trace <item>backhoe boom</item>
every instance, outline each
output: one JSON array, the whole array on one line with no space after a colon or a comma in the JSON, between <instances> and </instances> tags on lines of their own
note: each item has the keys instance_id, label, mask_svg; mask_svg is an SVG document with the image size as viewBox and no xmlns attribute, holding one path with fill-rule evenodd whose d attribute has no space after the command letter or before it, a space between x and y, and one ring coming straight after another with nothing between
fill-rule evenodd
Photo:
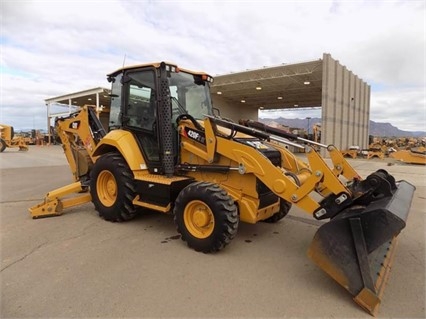
<instances>
[{"instance_id":1,"label":"backhoe boom","mask_svg":"<svg viewBox=\"0 0 426 319\"><path fill-rule=\"evenodd\" d=\"M86 105L76 112L66 117L56 119L55 125L57 133L61 140L63 149L74 179L73 183L50 192L46 195L43 202L29 209L30 213L33 218L48 217L50 216L61 215L66 208L83 204L91 201L91 197L88 192L88 188L90 179L90 171L96 158L93 154L96 146L105 135L105 132L92 106ZM68 195L75 195L71 197Z\"/></svg>"}]
</instances>

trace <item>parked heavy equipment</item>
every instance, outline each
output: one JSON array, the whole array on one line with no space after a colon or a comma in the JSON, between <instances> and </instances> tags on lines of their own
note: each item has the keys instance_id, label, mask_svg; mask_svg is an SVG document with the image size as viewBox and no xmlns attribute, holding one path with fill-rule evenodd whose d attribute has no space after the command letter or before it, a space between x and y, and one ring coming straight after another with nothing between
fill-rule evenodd
<instances>
[{"instance_id":1,"label":"parked heavy equipment","mask_svg":"<svg viewBox=\"0 0 426 319\"><path fill-rule=\"evenodd\" d=\"M108 221L119 222L133 219L140 207L173 214L177 230L189 247L204 253L217 252L230 243L237 233L239 223L276 222L287 215L292 205L298 206L316 219L328 221L318 229L308 253L315 263L351 293L357 303L372 314L377 313L393 253L397 236L405 226L415 188L406 181L397 181L384 170L378 170L364 179L351 167L336 147L303 139L290 133L249 120L236 123L223 118L213 108L208 85L213 80L207 73L190 71L169 63L162 62L122 68L108 75L108 80L112 83L109 127L104 129L92 108L88 105L70 116L56 120L56 128L59 135L75 181L71 184L48 193L42 203L30 208L31 217L36 218L62 214L65 208L92 201L100 216ZM306 162L301 160L287 149L286 144L306 150ZM313 146L326 149L332 162L330 167Z\"/></svg>"},{"instance_id":2,"label":"parked heavy equipment","mask_svg":"<svg viewBox=\"0 0 426 319\"><path fill-rule=\"evenodd\" d=\"M391 157L405 163L411 164L426 165L426 148L422 146L418 147L414 147L407 150L401 150L391 153L390 157Z\"/></svg>"},{"instance_id":3,"label":"parked heavy equipment","mask_svg":"<svg viewBox=\"0 0 426 319\"><path fill-rule=\"evenodd\" d=\"M2 124L0 124L0 152L2 152L7 148L5 147L14 148L19 148L19 151L28 151L28 146L23 137L19 136L15 136L13 127L8 125Z\"/></svg>"},{"instance_id":4,"label":"parked heavy equipment","mask_svg":"<svg viewBox=\"0 0 426 319\"><path fill-rule=\"evenodd\" d=\"M314 141L319 143L321 140L321 123L315 123L312 128L313 132L313 139Z\"/></svg>"},{"instance_id":5,"label":"parked heavy equipment","mask_svg":"<svg viewBox=\"0 0 426 319\"><path fill-rule=\"evenodd\" d=\"M347 149L343 150L341 150L343 157L351 157L353 159L357 158L360 153L361 153L360 148L359 146L351 146Z\"/></svg>"},{"instance_id":6,"label":"parked heavy equipment","mask_svg":"<svg viewBox=\"0 0 426 319\"><path fill-rule=\"evenodd\" d=\"M383 160L385 156L386 146L379 143L371 143L369 146L369 148L363 152L366 156L367 159L370 159L375 157Z\"/></svg>"}]
</instances>

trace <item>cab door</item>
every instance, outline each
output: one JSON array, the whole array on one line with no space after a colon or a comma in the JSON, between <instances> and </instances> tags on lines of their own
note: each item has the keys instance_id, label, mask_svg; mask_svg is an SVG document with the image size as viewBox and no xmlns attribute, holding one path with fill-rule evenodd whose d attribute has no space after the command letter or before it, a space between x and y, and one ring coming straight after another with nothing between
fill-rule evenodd
<instances>
[{"instance_id":1,"label":"cab door","mask_svg":"<svg viewBox=\"0 0 426 319\"><path fill-rule=\"evenodd\" d=\"M155 69L151 68L147 69L139 69L126 72L122 78L124 95L123 103L124 105L122 119L122 127L132 132L138 141L150 172L157 173L161 173L160 149L157 126L157 90Z\"/></svg>"}]
</instances>

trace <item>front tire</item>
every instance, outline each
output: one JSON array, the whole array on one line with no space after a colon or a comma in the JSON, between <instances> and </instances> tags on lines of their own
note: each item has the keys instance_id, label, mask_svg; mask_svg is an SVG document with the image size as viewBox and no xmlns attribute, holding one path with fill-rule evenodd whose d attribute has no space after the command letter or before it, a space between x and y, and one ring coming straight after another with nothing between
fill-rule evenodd
<instances>
[{"instance_id":1,"label":"front tire","mask_svg":"<svg viewBox=\"0 0 426 319\"><path fill-rule=\"evenodd\" d=\"M95 163L91 172L90 185L90 191L94 205L100 216L106 220L114 222L120 222L130 220L136 216L136 210L132 202L135 196L135 190L133 174L123 157L117 153L107 153L99 158Z\"/></svg>"},{"instance_id":2,"label":"front tire","mask_svg":"<svg viewBox=\"0 0 426 319\"><path fill-rule=\"evenodd\" d=\"M186 241L188 246L199 252L208 253L216 252L220 250L230 243L235 236L238 228L239 220L237 208L233 200L224 189L215 184L207 182L196 182L189 185L182 190L175 201L174 214L174 219L178 232L182 235L182 240Z\"/></svg>"}]
</instances>

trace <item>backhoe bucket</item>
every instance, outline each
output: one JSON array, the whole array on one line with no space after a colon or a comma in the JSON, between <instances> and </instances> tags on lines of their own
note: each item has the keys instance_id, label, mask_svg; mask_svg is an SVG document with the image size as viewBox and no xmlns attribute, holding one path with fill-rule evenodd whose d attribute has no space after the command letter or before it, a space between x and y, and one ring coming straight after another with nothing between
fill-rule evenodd
<instances>
[{"instance_id":1,"label":"backhoe bucket","mask_svg":"<svg viewBox=\"0 0 426 319\"><path fill-rule=\"evenodd\" d=\"M392 260L396 245L396 237L405 226L415 188L414 186L404 181L400 181L392 195L375 201L366 206L358 206L349 208L339 214L329 222L321 226L315 235L307 255L321 268L354 296L354 300L370 314L376 316L392 263Z\"/></svg>"}]
</instances>

